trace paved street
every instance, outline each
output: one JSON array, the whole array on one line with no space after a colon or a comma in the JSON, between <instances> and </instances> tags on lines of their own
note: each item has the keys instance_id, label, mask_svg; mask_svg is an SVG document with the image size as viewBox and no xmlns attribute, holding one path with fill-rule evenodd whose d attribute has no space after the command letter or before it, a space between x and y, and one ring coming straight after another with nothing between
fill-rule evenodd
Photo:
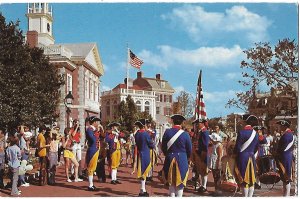
<instances>
[{"instance_id":1,"label":"paved street","mask_svg":"<svg viewBox=\"0 0 300 199\"><path fill-rule=\"evenodd\" d=\"M38 186L34 182L28 187L20 187L22 197L79 197L120 196L134 197L138 195L140 185L136 178L136 174L131 175L132 167L123 165L118 169L118 176L122 184L118 185L114 185L110 184L110 179L107 180L107 183L101 183L97 181L97 176L94 177L95 181L95 186L100 190L95 192L91 192L87 191L87 187L88 183L86 180L82 182L74 182L70 183L66 182L66 179L64 173L64 167L62 166L59 167L57 173L57 186ZM150 196L168 196L168 191L166 187L161 184L159 180L155 177L153 182L148 183L148 181L146 185L147 190ZM254 196L268 197L277 196L281 196L282 185L279 181L272 190L270 186L262 185L262 190L255 190ZM184 196L200 196L194 191L192 186L188 186L184 192ZM203 196L209 196L214 190L212 180L212 173L209 174L208 193ZM0 194L5 197L9 196L11 190L0 190ZM161 169L162 165L155 168L154 176L157 176L157 172ZM221 196L232 196L234 193L225 193ZM234 195L237 196L242 196L241 192L239 192ZM294 194L294 185L293 183L291 193Z\"/></svg>"}]
</instances>

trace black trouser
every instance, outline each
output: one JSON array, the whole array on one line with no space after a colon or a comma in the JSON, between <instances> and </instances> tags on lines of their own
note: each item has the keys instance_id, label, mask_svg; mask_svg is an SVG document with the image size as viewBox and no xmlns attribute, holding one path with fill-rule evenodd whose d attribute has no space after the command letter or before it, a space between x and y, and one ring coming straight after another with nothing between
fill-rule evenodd
<instances>
[{"instance_id":1,"label":"black trouser","mask_svg":"<svg viewBox=\"0 0 300 199\"><path fill-rule=\"evenodd\" d=\"M5 169L1 168L2 166L1 165L2 163L0 163L0 189L1 188L5 187L4 186L3 180L4 174L4 170ZM5 163L3 163L3 164L4 164Z\"/></svg>"},{"instance_id":2,"label":"black trouser","mask_svg":"<svg viewBox=\"0 0 300 199\"><path fill-rule=\"evenodd\" d=\"M96 173L99 181L101 178L103 183L104 182L106 181L105 168L105 158L102 158L102 156L99 156L99 157L96 169Z\"/></svg>"},{"instance_id":3,"label":"black trouser","mask_svg":"<svg viewBox=\"0 0 300 199\"><path fill-rule=\"evenodd\" d=\"M64 149L61 145L58 149L58 162L60 162L61 153L65 150Z\"/></svg>"}]
</instances>

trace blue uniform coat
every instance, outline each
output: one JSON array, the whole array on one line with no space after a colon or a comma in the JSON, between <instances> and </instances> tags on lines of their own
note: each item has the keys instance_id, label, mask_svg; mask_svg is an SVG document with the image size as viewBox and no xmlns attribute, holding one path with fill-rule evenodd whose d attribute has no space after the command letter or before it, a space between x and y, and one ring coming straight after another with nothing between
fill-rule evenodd
<instances>
[{"instance_id":1,"label":"blue uniform coat","mask_svg":"<svg viewBox=\"0 0 300 199\"><path fill-rule=\"evenodd\" d=\"M86 154L86 162L88 169L89 176L92 175L96 168L97 164L97 162L99 154L99 149L97 145L97 142L101 140L98 139L100 138L96 136L95 133L94 129L91 127L89 127L86 131L86 136L88 147Z\"/></svg>"},{"instance_id":2,"label":"blue uniform coat","mask_svg":"<svg viewBox=\"0 0 300 199\"><path fill-rule=\"evenodd\" d=\"M167 144L170 139L179 131L180 127L181 126L174 126L174 127L165 131L162 141L162 150L165 156L166 156L163 168L163 176L166 182L170 185L171 185L182 188L184 186L186 186L186 183L188 175L188 159L190 158L192 151L192 145L190 137L188 133L187 132L183 132L177 139L169 149L168 151L167 146ZM174 173L173 171L174 167L176 172Z\"/></svg>"},{"instance_id":3,"label":"blue uniform coat","mask_svg":"<svg viewBox=\"0 0 300 199\"><path fill-rule=\"evenodd\" d=\"M278 154L278 167L280 171L282 180L286 182L289 181L291 181L292 173L292 167L293 151L293 147L291 147L286 151L284 151L289 143L291 143L293 139L293 133L291 130L287 130L282 136L279 141L277 152Z\"/></svg>"},{"instance_id":4,"label":"blue uniform coat","mask_svg":"<svg viewBox=\"0 0 300 199\"><path fill-rule=\"evenodd\" d=\"M234 151L237 155L237 159L236 159L238 171L238 176L241 184L243 182L252 186L256 181L255 176L256 169L255 164L256 166L255 158L254 154L257 152L259 144L258 135L256 132L254 138L248 147L242 152L241 153L241 148L244 143L250 138L253 130L251 126L247 125L244 129L238 132L236 143Z\"/></svg>"},{"instance_id":5,"label":"blue uniform coat","mask_svg":"<svg viewBox=\"0 0 300 199\"><path fill-rule=\"evenodd\" d=\"M139 129L135 135L135 139L137 150L137 172L138 178L141 178L145 180L151 168L151 156L150 149L153 149L154 145L154 144L151 139L148 132L143 129L140 130Z\"/></svg>"}]
</instances>

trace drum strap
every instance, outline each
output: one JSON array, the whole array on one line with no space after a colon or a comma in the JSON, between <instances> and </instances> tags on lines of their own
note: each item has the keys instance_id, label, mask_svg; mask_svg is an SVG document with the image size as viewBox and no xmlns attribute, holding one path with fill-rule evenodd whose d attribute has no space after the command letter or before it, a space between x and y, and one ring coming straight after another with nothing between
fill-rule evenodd
<instances>
[{"instance_id":1,"label":"drum strap","mask_svg":"<svg viewBox=\"0 0 300 199\"><path fill-rule=\"evenodd\" d=\"M288 144L284 151L285 151L289 150L292 146L294 142L294 135L292 141Z\"/></svg>"},{"instance_id":2,"label":"drum strap","mask_svg":"<svg viewBox=\"0 0 300 199\"><path fill-rule=\"evenodd\" d=\"M243 152L252 142L256 134L256 131L254 130L252 130L252 133L250 137L241 147L241 151L239 152Z\"/></svg>"},{"instance_id":3,"label":"drum strap","mask_svg":"<svg viewBox=\"0 0 300 199\"><path fill-rule=\"evenodd\" d=\"M167 146L167 150L169 150L169 149L174 143L177 139L177 138L185 131L181 129L168 141Z\"/></svg>"}]
</instances>

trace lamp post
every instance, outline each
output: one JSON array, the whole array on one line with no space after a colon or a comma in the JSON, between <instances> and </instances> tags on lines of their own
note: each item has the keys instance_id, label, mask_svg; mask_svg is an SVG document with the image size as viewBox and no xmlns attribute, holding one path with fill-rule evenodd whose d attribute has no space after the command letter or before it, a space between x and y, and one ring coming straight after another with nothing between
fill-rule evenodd
<instances>
[{"instance_id":1,"label":"lamp post","mask_svg":"<svg viewBox=\"0 0 300 199\"><path fill-rule=\"evenodd\" d=\"M68 105L72 105L74 97L73 96L70 90L69 92L66 96L64 102L65 105L67 109L66 111L67 115L67 128L71 127L70 126L69 118L71 111L71 110L68 106Z\"/></svg>"}]
</instances>

